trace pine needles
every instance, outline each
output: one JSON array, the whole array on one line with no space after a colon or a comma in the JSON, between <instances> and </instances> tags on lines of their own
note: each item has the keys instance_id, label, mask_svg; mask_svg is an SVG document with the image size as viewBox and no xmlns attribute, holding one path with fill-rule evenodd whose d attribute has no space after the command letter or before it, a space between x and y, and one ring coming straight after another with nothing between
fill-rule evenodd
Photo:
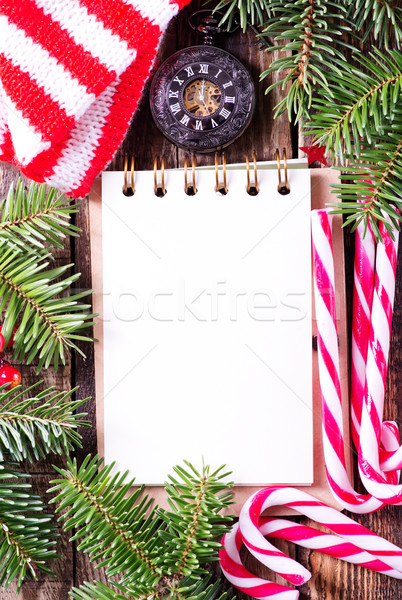
<instances>
[{"instance_id":1,"label":"pine needles","mask_svg":"<svg viewBox=\"0 0 402 600\"><path fill-rule=\"evenodd\" d=\"M46 565L46 561L57 556L54 548L57 537L55 526L50 522L51 516L43 513L44 507L40 498L31 492L31 486L26 480L30 476L14 470L13 465L5 463L0 463L0 585L6 588L12 581L16 580L18 592L24 579L28 576L36 578L36 568L52 576L52 572Z\"/></svg>"},{"instance_id":2,"label":"pine needles","mask_svg":"<svg viewBox=\"0 0 402 600\"><path fill-rule=\"evenodd\" d=\"M15 334L14 359L27 364L38 358L37 372L52 363L56 371L60 362L65 363L65 349L73 349L82 355L76 340L91 340L81 332L91 326L95 315L91 314L90 305L79 302L90 293L90 290L67 296L68 289L79 279L80 274L67 275L73 264L52 268L48 268L54 260L52 248L62 248L65 237L69 235L77 236L80 230L69 222L70 215L76 211L76 207L54 190L46 191L46 186L32 183L27 192L23 184L20 180L15 187L11 186L7 198L0 206L0 312L3 320L2 331L7 344L17 322L18 328Z\"/></svg>"},{"instance_id":3,"label":"pine needles","mask_svg":"<svg viewBox=\"0 0 402 600\"><path fill-rule=\"evenodd\" d=\"M61 476L49 491L58 493L50 502L58 502L57 511L62 513L61 519L66 530L76 530L72 540L81 540L77 549L87 553L97 565L106 567L107 585L97 581L85 584L71 593L76 600L87 600L119 598L144 598L200 600L228 599L228 595L222 591L219 583L213 583L203 564L217 559L221 539L231 523L231 517L220 515L221 511L230 507L232 495L227 489L231 484L224 480L227 476L222 467L213 472L205 465L200 473L189 463L174 468L176 477L171 476L166 486L170 508L169 512L152 506L153 500L143 493L143 487L132 490L134 480L127 479L127 474L116 473L113 465L102 466L102 460L88 457L79 468L74 458L69 460L66 469L56 469Z\"/></svg>"},{"instance_id":4,"label":"pine needles","mask_svg":"<svg viewBox=\"0 0 402 600\"><path fill-rule=\"evenodd\" d=\"M89 424L82 419L84 413L74 413L86 400L70 401L71 393L55 393L53 387L31 396L36 386L26 389L6 390L0 387L0 586L6 587L15 579L19 591L25 577L37 578L37 570L53 575L46 563L57 556L55 547L58 537L57 528L51 521L52 515L46 513L46 508L39 496L33 493L28 474L19 471L18 463L25 459L39 458L52 453L60 454L72 448L72 444L80 445L81 438L77 431L77 427Z\"/></svg>"},{"instance_id":5,"label":"pine needles","mask_svg":"<svg viewBox=\"0 0 402 600\"><path fill-rule=\"evenodd\" d=\"M49 388L31 396L39 384L35 384L29 388L12 390L0 389L0 461L4 461L9 457L16 461L29 460L38 460L50 454L59 454L68 453L72 448L81 446L81 438L77 431L77 427L87 426L90 422L83 420L85 413L75 412L86 400L72 400L71 396L76 390L74 389L68 392L55 392L54 388Z\"/></svg>"}]
</instances>

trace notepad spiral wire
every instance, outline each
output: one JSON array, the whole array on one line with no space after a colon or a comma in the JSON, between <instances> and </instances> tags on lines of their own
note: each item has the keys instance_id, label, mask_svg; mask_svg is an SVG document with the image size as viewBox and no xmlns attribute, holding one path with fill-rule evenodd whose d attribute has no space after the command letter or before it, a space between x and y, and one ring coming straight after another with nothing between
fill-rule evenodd
<instances>
[{"instance_id":1,"label":"notepad spiral wire","mask_svg":"<svg viewBox=\"0 0 402 600\"><path fill-rule=\"evenodd\" d=\"M277 162L278 180L277 190L282 195L287 195L290 191L288 176L286 149L283 147L282 156L282 165L279 149L276 149L275 158ZM191 166L189 157L185 157L183 166L184 176L184 188L186 195L193 196L197 193L196 178L196 161L194 153L191 157ZM166 193L165 177L166 161L164 157L155 156L153 165L154 179L154 194L159 197L163 197ZM219 163L219 154L215 152L215 191L225 196L228 192L227 175L225 152L221 152L221 166ZM250 168L250 163L249 152L245 154L246 162L246 175L247 183L246 188L249 195L254 196L259 193L258 176L258 170L255 149L252 153L253 169ZM135 158L131 155L129 164L129 158L126 154L124 161L124 179L122 191L125 196L133 196L135 193ZM189 170L191 169L190 182L189 179Z\"/></svg>"}]
</instances>

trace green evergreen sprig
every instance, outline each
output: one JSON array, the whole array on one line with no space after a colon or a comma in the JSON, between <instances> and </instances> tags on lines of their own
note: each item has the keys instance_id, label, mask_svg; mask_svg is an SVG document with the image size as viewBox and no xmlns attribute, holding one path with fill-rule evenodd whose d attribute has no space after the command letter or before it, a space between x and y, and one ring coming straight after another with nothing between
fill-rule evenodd
<instances>
[{"instance_id":1,"label":"green evergreen sprig","mask_svg":"<svg viewBox=\"0 0 402 600\"><path fill-rule=\"evenodd\" d=\"M164 485L168 495L168 500L171 512L160 511L160 515L168 527L160 533L166 548L166 556L160 557L169 569L180 576L191 574L203 573L201 566L206 562L217 559L217 551L220 547L220 541L227 529L226 523L230 520L221 517L217 510L231 503L232 495L225 480L229 473L223 473L221 468L211 474L209 467L205 466L202 473L198 472L191 464L187 463L188 471L179 465L173 468L179 479L169 475L169 482ZM209 515L208 522L204 520L206 511ZM203 545L199 544L199 539L203 539ZM213 536L209 535L213 528Z\"/></svg>"},{"instance_id":2,"label":"green evergreen sprig","mask_svg":"<svg viewBox=\"0 0 402 600\"><path fill-rule=\"evenodd\" d=\"M371 144L360 142L359 161L355 160L354 155L349 155L349 165L342 168L342 183L334 186L341 201L333 212L347 215L345 225L352 224L354 228L362 221L370 225L376 238L381 239L378 223L382 221L392 234L391 224L399 230L402 204L402 110L398 109L398 126L384 128L382 133L373 134Z\"/></svg>"},{"instance_id":3,"label":"green evergreen sprig","mask_svg":"<svg viewBox=\"0 0 402 600\"><path fill-rule=\"evenodd\" d=\"M224 11L224 15L221 21L221 25L226 24L230 30L234 21L240 22L240 26L244 32L248 24L262 26L273 14L271 8L272 0L220 0L214 9L214 11Z\"/></svg>"},{"instance_id":4,"label":"green evergreen sprig","mask_svg":"<svg viewBox=\"0 0 402 600\"><path fill-rule=\"evenodd\" d=\"M386 48L388 48L391 37L399 49L402 38L402 7L394 5L396 3L388 0L346 0L349 5L349 17L353 22L357 31L363 30L363 41L366 41L370 33L373 33L374 39Z\"/></svg>"},{"instance_id":5,"label":"green evergreen sprig","mask_svg":"<svg viewBox=\"0 0 402 600\"><path fill-rule=\"evenodd\" d=\"M143 487L132 489L134 480L127 480L127 473L114 472L114 464L104 466L98 457L87 457L79 468L75 459L69 459L66 469L55 468L62 477L53 481L54 486L48 492L58 494L50 501L58 503L57 511L62 513L60 518L66 530L76 530L72 540L81 540L77 549L87 552L92 560L105 567L108 580L107 585L97 582L87 583L72 592L72 597L77 599L142 598L193 600L221 598L227 600L228 595L222 592L219 584L212 584L207 571L202 567L207 561L216 560L221 537L227 530L232 518L219 513L230 506L232 495L227 491L228 483L222 467L211 473L207 465L199 472L186 462L187 469L181 466L175 468L176 477L170 477L166 486L171 510L167 511L152 506L153 500L144 494Z\"/></svg>"},{"instance_id":6,"label":"green evergreen sprig","mask_svg":"<svg viewBox=\"0 0 402 600\"><path fill-rule=\"evenodd\" d=\"M43 512L45 508L39 496L31 493L31 484L26 481L30 475L16 471L12 464L0 463L0 585L6 588L12 581L16 581L17 592L19 592L24 579L28 576L37 579L37 569L49 575L53 575L52 571L48 568L46 562L50 559L57 557L55 546L57 539L56 527L51 522L51 516Z\"/></svg>"},{"instance_id":7,"label":"green evergreen sprig","mask_svg":"<svg viewBox=\"0 0 402 600\"><path fill-rule=\"evenodd\" d=\"M29 251L35 247L42 250L45 243L62 249L66 237L71 236L78 237L80 230L70 222L70 216L77 212L77 205L71 204L70 200L56 190L32 182L27 191L22 180L18 180L15 186L11 184L6 198L0 204L0 239L7 240L13 244L21 246Z\"/></svg>"},{"instance_id":8,"label":"green evergreen sprig","mask_svg":"<svg viewBox=\"0 0 402 600\"><path fill-rule=\"evenodd\" d=\"M315 136L316 143L326 145L327 149L343 161L344 147L348 154L352 154L352 145L356 157L360 157L360 143L372 144L375 135L392 123L396 132L398 125L396 110L402 99L402 54L396 50L385 53L376 49L368 56L355 55L355 60L362 67L344 64L339 75L334 73L328 75L327 84L320 89L319 94L313 104L314 114L304 133Z\"/></svg>"},{"instance_id":9,"label":"green evergreen sprig","mask_svg":"<svg viewBox=\"0 0 402 600\"><path fill-rule=\"evenodd\" d=\"M162 596L159 592L154 592L147 597L143 597L143 600L155 600L163 598L186 600L190 598L193 600L229 600L231 597L228 592L222 592L222 588L219 581L212 583L212 575L208 575L195 584L188 579L190 578L183 578L179 596L179 591ZM70 595L75 600L133 600L136 596L117 591L122 586L110 587L108 585L98 581L92 583L86 582L81 585L79 589L74 588Z\"/></svg>"},{"instance_id":10,"label":"green evergreen sprig","mask_svg":"<svg viewBox=\"0 0 402 600\"><path fill-rule=\"evenodd\" d=\"M92 325L94 315L89 312L90 304L80 304L79 300L88 295L88 291L78 293L71 296L65 296L66 291L79 279L80 274L65 275L72 265L65 265L47 270L51 257L49 252L25 247L22 251L19 246L0 239L0 311L4 319L2 330L7 343L19 316L21 320L14 337L14 358L29 365L38 356L39 360L37 369L39 373L43 366L48 367L52 360L56 371L60 360L64 364L66 347L73 348L83 356L83 352L75 345L75 340L91 340L88 336L81 335L81 331Z\"/></svg>"},{"instance_id":11,"label":"green evergreen sprig","mask_svg":"<svg viewBox=\"0 0 402 600\"><path fill-rule=\"evenodd\" d=\"M21 386L13 390L7 390L7 385L0 387L0 586L5 588L15 579L18 592L25 578L30 577L36 579L38 569L50 575L53 574L46 563L57 556L55 548L58 538L57 527L51 522L52 516L46 513L46 508L39 496L32 493L32 487L29 481L29 475L18 471L18 463L25 459L37 459L52 453L59 454L69 451L73 445L81 446L81 437L77 428L90 424L83 419L86 413L76 412L85 400L70 401L72 392L56 393L52 387L32 395L38 384L25 389Z\"/></svg>"},{"instance_id":12,"label":"green evergreen sprig","mask_svg":"<svg viewBox=\"0 0 402 600\"><path fill-rule=\"evenodd\" d=\"M0 313L2 317L1 329L7 344L17 323L18 328L14 336L14 359L28 364L38 358L37 371L52 364L57 371L60 360L64 365L66 357L65 349L73 349L83 355L75 341L91 341L91 338L81 333L93 324L94 315L90 311L90 305L81 303L81 299L89 295L90 290L68 296L69 288L78 281L80 274L67 274L72 264L49 268L54 260L52 249L62 247L66 236L79 234L79 229L68 221L77 208L54 190L32 183L28 191L20 180L16 186L11 185L8 195L0 207Z\"/></svg>"},{"instance_id":13,"label":"green evergreen sprig","mask_svg":"<svg viewBox=\"0 0 402 600\"><path fill-rule=\"evenodd\" d=\"M0 462L11 458L16 461L29 460L38 460L51 453L60 455L68 452L75 447L81 447L81 437L78 431L78 427L89 426L90 422L83 419L86 413L76 412L87 399L73 401L71 397L76 389L66 392L56 392L52 387L31 395L37 388L39 382L27 388L18 388L11 391L0 387Z\"/></svg>"},{"instance_id":14,"label":"green evergreen sprig","mask_svg":"<svg viewBox=\"0 0 402 600\"><path fill-rule=\"evenodd\" d=\"M275 117L287 111L290 119L294 118L295 122L304 122L309 113L315 89L320 86L326 86L328 73L340 74L339 62L346 62L344 49L347 45L342 39L342 35L351 31L347 21L347 11L340 3L324 0L297 0L293 2L279 0L269 2L274 15L262 29L261 40L272 35L276 43L267 47L268 51L278 50L281 56L272 62L269 68L261 74L261 80L275 72L284 73L282 78L268 86L266 93L279 86L284 92L284 97L275 108Z\"/></svg>"},{"instance_id":15,"label":"green evergreen sprig","mask_svg":"<svg viewBox=\"0 0 402 600\"><path fill-rule=\"evenodd\" d=\"M378 224L381 220L392 233L392 227L399 229L402 201L402 53L396 49L385 53L377 49L367 57L357 56L356 60L360 66L344 65L341 78L333 74L328 77L328 86L322 88L313 105L315 112L304 133L315 136L316 143L326 145L328 151L342 163L342 182L335 186L341 202L335 205L335 212L347 215L345 225L352 224L354 229L361 220L370 225L377 239L381 239Z\"/></svg>"}]
</instances>

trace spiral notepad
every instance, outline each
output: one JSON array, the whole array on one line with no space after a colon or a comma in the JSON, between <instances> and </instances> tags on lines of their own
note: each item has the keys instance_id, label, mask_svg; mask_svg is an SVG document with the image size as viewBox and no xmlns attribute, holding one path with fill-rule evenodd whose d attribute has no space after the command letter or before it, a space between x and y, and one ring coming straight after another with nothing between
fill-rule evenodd
<instances>
[{"instance_id":1,"label":"spiral notepad","mask_svg":"<svg viewBox=\"0 0 402 600\"><path fill-rule=\"evenodd\" d=\"M258 165L258 194L248 194L245 166L226 168L226 195L215 191L216 186L224 192L223 172L213 169L188 169L186 186L183 169L135 173L135 194L124 196L122 172L107 172L102 175L102 202L103 398L96 401L103 404L103 439L106 462L115 460L120 469L129 469L139 483L161 485L174 464L186 459L199 466L203 461L215 467L225 462L238 485L264 485L268 483L310 485L313 481L311 282L310 253L310 171L297 165L288 165L289 194L278 193L278 175L275 165Z\"/></svg>"}]
</instances>

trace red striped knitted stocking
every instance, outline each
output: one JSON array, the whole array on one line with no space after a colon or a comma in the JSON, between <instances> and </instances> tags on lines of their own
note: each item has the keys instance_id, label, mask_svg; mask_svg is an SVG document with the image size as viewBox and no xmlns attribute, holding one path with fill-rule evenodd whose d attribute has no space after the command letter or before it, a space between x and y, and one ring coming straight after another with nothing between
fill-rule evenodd
<instances>
[{"instance_id":1,"label":"red striped knitted stocking","mask_svg":"<svg viewBox=\"0 0 402 600\"><path fill-rule=\"evenodd\" d=\"M49 184L74 197L81 197L87 194L94 178L110 161L123 139L155 57L161 35L169 21L188 0L0 0L0 159L14 164L31 179Z\"/></svg>"}]
</instances>

